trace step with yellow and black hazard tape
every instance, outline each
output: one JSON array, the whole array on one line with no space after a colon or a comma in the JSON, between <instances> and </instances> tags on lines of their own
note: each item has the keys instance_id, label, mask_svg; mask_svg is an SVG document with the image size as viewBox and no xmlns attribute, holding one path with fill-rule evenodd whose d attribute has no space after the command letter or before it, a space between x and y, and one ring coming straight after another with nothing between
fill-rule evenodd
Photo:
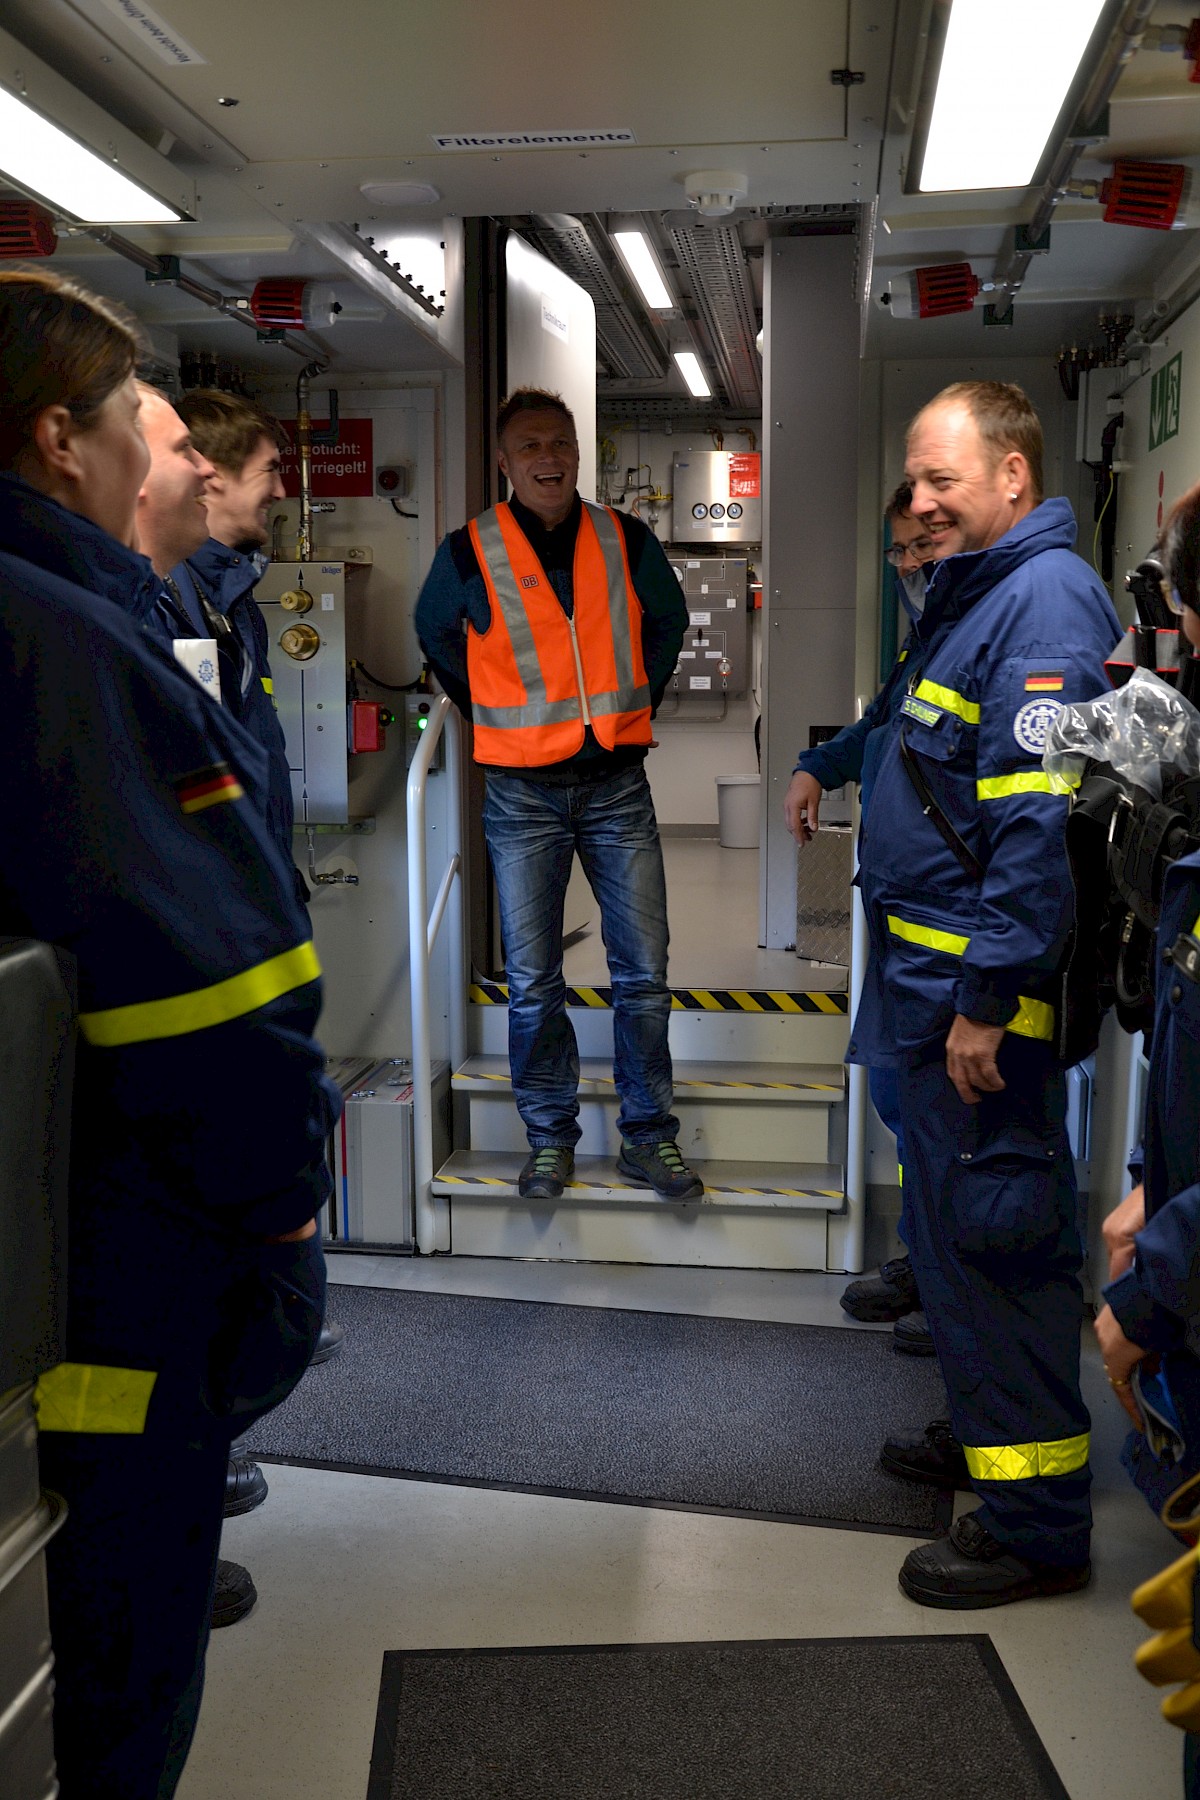
<instances>
[{"instance_id":1,"label":"step with yellow and black hazard tape","mask_svg":"<svg viewBox=\"0 0 1200 1800\"><path fill-rule=\"evenodd\" d=\"M671 987L672 1010L769 1014L798 1014L845 1016L848 1011L848 995L843 992L799 992L775 990L745 990ZM611 987L567 986L566 1005L573 1008L611 1010L613 1003ZM469 999L479 1005L508 1005L509 991L508 984L488 981L477 981L470 984Z\"/></svg>"}]
</instances>

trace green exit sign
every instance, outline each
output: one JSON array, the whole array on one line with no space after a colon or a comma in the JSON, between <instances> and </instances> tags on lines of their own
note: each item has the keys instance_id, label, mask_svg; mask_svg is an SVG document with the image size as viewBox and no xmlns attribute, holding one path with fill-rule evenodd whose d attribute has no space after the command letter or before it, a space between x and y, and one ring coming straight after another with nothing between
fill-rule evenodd
<instances>
[{"instance_id":1,"label":"green exit sign","mask_svg":"<svg viewBox=\"0 0 1200 1800\"><path fill-rule=\"evenodd\" d=\"M1181 352L1152 377L1150 401L1149 450L1154 450L1178 433L1180 425L1181 381Z\"/></svg>"}]
</instances>

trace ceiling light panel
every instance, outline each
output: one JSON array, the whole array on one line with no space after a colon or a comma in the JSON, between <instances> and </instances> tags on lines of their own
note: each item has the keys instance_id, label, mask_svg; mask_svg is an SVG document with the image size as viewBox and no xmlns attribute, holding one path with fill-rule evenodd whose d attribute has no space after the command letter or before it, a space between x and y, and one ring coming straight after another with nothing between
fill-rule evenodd
<instances>
[{"instance_id":1,"label":"ceiling light panel","mask_svg":"<svg viewBox=\"0 0 1200 1800\"><path fill-rule=\"evenodd\" d=\"M992 0L954 0L947 27L918 186L922 193L1027 187L1031 183L1106 0L1008 0L999 14Z\"/></svg>"},{"instance_id":2,"label":"ceiling light panel","mask_svg":"<svg viewBox=\"0 0 1200 1800\"><path fill-rule=\"evenodd\" d=\"M692 351L675 351L674 359L691 394L698 398L707 398L711 396L711 389L697 355Z\"/></svg>"},{"instance_id":3,"label":"ceiling light panel","mask_svg":"<svg viewBox=\"0 0 1200 1800\"><path fill-rule=\"evenodd\" d=\"M190 179L6 34L0 31L0 68L21 70L17 83L0 83L0 176L48 205L53 211L89 223L171 223L196 217L195 188Z\"/></svg>"},{"instance_id":4,"label":"ceiling light panel","mask_svg":"<svg viewBox=\"0 0 1200 1800\"><path fill-rule=\"evenodd\" d=\"M612 232L612 238L649 308L657 312L673 312L676 308L676 302L668 286L663 272L645 232L640 229L617 229Z\"/></svg>"}]
</instances>

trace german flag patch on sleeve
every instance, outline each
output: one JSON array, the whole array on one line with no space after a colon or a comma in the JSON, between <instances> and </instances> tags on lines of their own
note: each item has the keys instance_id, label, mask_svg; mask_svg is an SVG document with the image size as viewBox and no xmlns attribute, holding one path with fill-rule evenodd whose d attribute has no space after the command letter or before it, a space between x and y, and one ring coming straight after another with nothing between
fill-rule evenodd
<instances>
[{"instance_id":1,"label":"german flag patch on sleeve","mask_svg":"<svg viewBox=\"0 0 1200 1800\"><path fill-rule=\"evenodd\" d=\"M1024 686L1025 692L1038 692L1049 693L1062 691L1064 684L1064 671L1060 669L1030 671L1026 676Z\"/></svg>"},{"instance_id":2,"label":"german flag patch on sleeve","mask_svg":"<svg viewBox=\"0 0 1200 1800\"><path fill-rule=\"evenodd\" d=\"M219 762L188 774L176 780L173 785L182 812L188 815L198 813L212 806L242 798L245 791L227 763Z\"/></svg>"}]
</instances>

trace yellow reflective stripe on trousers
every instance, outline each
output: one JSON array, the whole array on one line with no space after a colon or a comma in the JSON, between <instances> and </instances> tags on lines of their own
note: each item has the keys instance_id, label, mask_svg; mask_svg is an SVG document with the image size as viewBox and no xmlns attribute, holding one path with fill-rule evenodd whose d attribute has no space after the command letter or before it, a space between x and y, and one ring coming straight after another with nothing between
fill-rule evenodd
<instances>
[{"instance_id":1,"label":"yellow reflective stripe on trousers","mask_svg":"<svg viewBox=\"0 0 1200 1800\"><path fill-rule=\"evenodd\" d=\"M322 970L311 940L225 980L194 991L101 1011L80 1013L78 1023L85 1041L98 1047L112 1048L185 1034L235 1020L318 978Z\"/></svg>"},{"instance_id":2,"label":"yellow reflective stripe on trousers","mask_svg":"<svg viewBox=\"0 0 1200 1800\"><path fill-rule=\"evenodd\" d=\"M962 718L966 723L978 725L980 721L980 706L957 692L933 682L922 679L914 690L915 697L933 704Z\"/></svg>"},{"instance_id":3,"label":"yellow reflective stripe on trousers","mask_svg":"<svg viewBox=\"0 0 1200 1800\"><path fill-rule=\"evenodd\" d=\"M134 1435L143 1433L150 1400L157 1377L156 1372L63 1362L44 1374L36 1384L34 1402L40 1431Z\"/></svg>"},{"instance_id":4,"label":"yellow reflective stripe on trousers","mask_svg":"<svg viewBox=\"0 0 1200 1800\"><path fill-rule=\"evenodd\" d=\"M1077 781L1073 784L1060 775L1030 770L1002 776L978 779L976 783L977 798L982 802L1025 793L1045 793L1055 795L1068 795L1078 785Z\"/></svg>"},{"instance_id":5,"label":"yellow reflective stripe on trousers","mask_svg":"<svg viewBox=\"0 0 1200 1800\"><path fill-rule=\"evenodd\" d=\"M1066 1475L1083 1468L1088 1461L1089 1433L1063 1440L994 1446L963 1446L969 1474L976 1481L998 1480L1013 1481Z\"/></svg>"},{"instance_id":6,"label":"yellow reflective stripe on trousers","mask_svg":"<svg viewBox=\"0 0 1200 1800\"><path fill-rule=\"evenodd\" d=\"M949 955L964 956L970 942L969 937L915 924L889 913L886 917L890 933L904 941ZM1006 1031L1041 1041L1054 1041L1054 1009L1050 1004L1025 996L1018 996L1017 1011L1005 1027Z\"/></svg>"},{"instance_id":7,"label":"yellow reflective stripe on trousers","mask_svg":"<svg viewBox=\"0 0 1200 1800\"><path fill-rule=\"evenodd\" d=\"M905 941L952 955L963 956L970 942L968 937L914 924L895 915L887 914L888 930L895 936Z\"/></svg>"}]
</instances>

